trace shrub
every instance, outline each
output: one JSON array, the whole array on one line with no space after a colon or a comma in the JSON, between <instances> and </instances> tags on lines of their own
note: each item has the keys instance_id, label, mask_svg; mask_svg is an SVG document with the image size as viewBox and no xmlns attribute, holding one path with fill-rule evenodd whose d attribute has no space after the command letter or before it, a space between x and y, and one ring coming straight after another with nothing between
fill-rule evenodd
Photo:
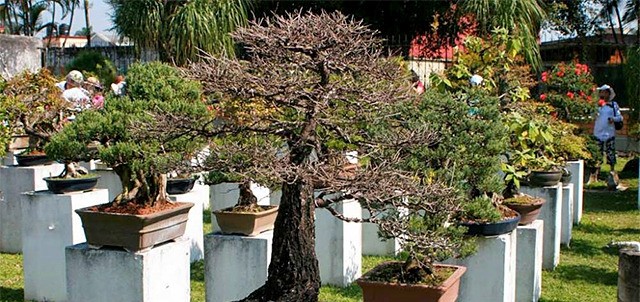
<instances>
[{"instance_id":1,"label":"shrub","mask_svg":"<svg viewBox=\"0 0 640 302\"><path fill-rule=\"evenodd\" d=\"M558 118L567 121L579 121L589 117L596 109L597 95L595 91L596 87L593 77L587 65L575 62L567 63L562 62L555 65L551 70L543 72L541 76L542 84L546 86L546 92L542 93L538 98L542 101L550 104L554 107Z\"/></svg>"},{"instance_id":2,"label":"shrub","mask_svg":"<svg viewBox=\"0 0 640 302\"><path fill-rule=\"evenodd\" d=\"M98 52L92 51L82 51L65 67L67 71L78 70L85 74L85 78L89 75L96 75L102 84L106 86L111 84L115 79L117 71L112 61Z\"/></svg>"}]
</instances>

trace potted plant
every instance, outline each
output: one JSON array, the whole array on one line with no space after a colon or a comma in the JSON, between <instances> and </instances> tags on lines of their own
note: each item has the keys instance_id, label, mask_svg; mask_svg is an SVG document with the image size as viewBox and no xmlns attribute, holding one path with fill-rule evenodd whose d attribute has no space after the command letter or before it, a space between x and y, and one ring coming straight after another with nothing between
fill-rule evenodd
<instances>
[{"instance_id":1,"label":"potted plant","mask_svg":"<svg viewBox=\"0 0 640 302\"><path fill-rule=\"evenodd\" d=\"M209 114L201 100L200 86L196 82L185 80L177 69L164 64L154 62L146 64L133 64L129 70L129 93L124 97L108 96L103 110L85 112L51 139L46 150L56 151L49 155L57 160L76 159L80 157L97 158L114 170L122 184L122 192L112 202L97 206L76 210L82 220L88 244L95 247L106 246L123 247L130 251L144 250L181 236L184 232L188 213L193 203L171 202L166 193L167 172L182 168L185 162L184 154L190 154L206 145L204 141L194 137L192 132L186 131L179 135L167 129L178 124L173 119L179 116L189 116L195 118Z\"/></svg>"},{"instance_id":2,"label":"potted plant","mask_svg":"<svg viewBox=\"0 0 640 302\"><path fill-rule=\"evenodd\" d=\"M181 194L186 194L192 190L196 182L200 180L200 175L187 172L174 172L168 174L167 185L166 190L168 194L176 195Z\"/></svg>"},{"instance_id":3,"label":"potted plant","mask_svg":"<svg viewBox=\"0 0 640 302\"><path fill-rule=\"evenodd\" d=\"M461 212L458 217L460 225L468 228L467 234L474 236L495 236L505 234L514 230L517 226L521 218L519 213L501 204L499 197L495 196L491 198L487 196L481 196L465 203Z\"/></svg>"},{"instance_id":4,"label":"potted plant","mask_svg":"<svg viewBox=\"0 0 640 302\"><path fill-rule=\"evenodd\" d=\"M546 201L542 198L535 197L525 194L520 193L516 195L506 199L502 203L503 205L513 210L520 214L520 218L519 225L526 225L536 220L540 213L541 208Z\"/></svg>"},{"instance_id":5,"label":"potted plant","mask_svg":"<svg viewBox=\"0 0 640 302\"><path fill-rule=\"evenodd\" d=\"M48 191L58 194L70 192L90 190L96 186L100 176L96 174L88 173L87 169L80 166L74 162L66 162L64 170L59 176L51 177L45 177L44 179L47 184ZM54 151L49 151L49 154L58 154Z\"/></svg>"}]
</instances>

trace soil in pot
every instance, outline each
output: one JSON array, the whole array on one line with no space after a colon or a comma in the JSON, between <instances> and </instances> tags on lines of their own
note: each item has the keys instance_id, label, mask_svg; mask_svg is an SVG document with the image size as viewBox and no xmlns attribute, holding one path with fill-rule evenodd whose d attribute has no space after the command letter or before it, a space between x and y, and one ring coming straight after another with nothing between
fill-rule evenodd
<instances>
[{"instance_id":1,"label":"soil in pot","mask_svg":"<svg viewBox=\"0 0 640 302\"><path fill-rule=\"evenodd\" d=\"M472 236L496 236L508 233L512 231L517 227L520 220L520 213L503 206L499 208L502 214L502 220L495 222L480 221L468 220L460 222L460 225L468 228L467 233L465 234Z\"/></svg>"},{"instance_id":2,"label":"soil in pot","mask_svg":"<svg viewBox=\"0 0 640 302\"><path fill-rule=\"evenodd\" d=\"M92 247L112 246L124 248L131 252L146 250L154 246L182 236L186 228L189 210L193 207L193 203L175 202L177 203L161 203L153 207L132 203L114 206L110 203L76 210L81 219L88 244Z\"/></svg>"},{"instance_id":3,"label":"soil in pot","mask_svg":"<svg viewBox=\"0 0 640 302\"><path fill-rule=\"evenodd\" d=\"M18 166L29 166L44 165L53 163L53 161L49 159L45 153L41 151L31 151L27 153L24 152L16 155L15 156Z\"/></svg>"},{"instance_id":4,"label":"soil in pot","mask_svg":"<svg viewBox=\"0 0 640 302\"><path fill-rule=\"evenodd\" d=\"M166 190L168 194L185 194L189 192L193 189L196 179L194 178L171 178L167 180L167 186Z\"/></svg>"},{"instance_id":5,"label":"soil in pot","mask_svg":"<svg viewBox=\"0 0 640 302\"><path fill-rule=\"evenodd\" d=\"M541 209L545 202L545 200L541 198L538 198L527 195L523 195L507 199L502 204L513 210L519 213L521 217L519 225L525 225L529 224L537 219L540 213Z\"/></svg>"},{"instance_id":6,"label":"soil in pot","mask_svg":"<svg viewBox=\"0 0 640 302\"><path fill-rule=\"evenodd\" d=\"M47 177L43 178L47 184L48 190L54 193L59 194L70 192L83 191L90 190L94 188L97 184L98 180L101 176L94 174L88 174L81 177L73 178Z\"/></svg>"},{"instance_id":7,"label":"soil in pot","mask_svg":"<svg viewBox=\"0 0 640 302\"><path fill-rule=\"evenodd\" d=\"M559 183L562 177L562 171L533 171L529 177L529 185L531 186L538 187L553 186Z\"/></svg>"},{"instance_id":8,"label":"soil in pot","mask_svg":"<svg viewBox=\"0 0 640 302\"><path fill-rule=\"evenodd\" d=\"M453 302L457 300L459 289L460 279L466 270L465 267L449 265L434 265L434 273L430 275L425 275L422 279L417 282L407 283L403 282L403 273L402 269L404 263L395 261L382 263L366 274L361 278L357 280L358 285L362 288L363 294L364 302L383 302L392 301L415 302Z\"/></svg>"},{"instance_id":9,"label":"soil in pot","mask_svg":"<svg viewBox=\"0 0 640 302\"><path fill-rule=\"evenodd\" d=\"M236 234L248 236L255 236L263 232L273 229L277 214L278 206L259 206L252 205L248 206L238 206L227 208L213 212L222 232L226 234Z\"/></svg>"}]
</instances>

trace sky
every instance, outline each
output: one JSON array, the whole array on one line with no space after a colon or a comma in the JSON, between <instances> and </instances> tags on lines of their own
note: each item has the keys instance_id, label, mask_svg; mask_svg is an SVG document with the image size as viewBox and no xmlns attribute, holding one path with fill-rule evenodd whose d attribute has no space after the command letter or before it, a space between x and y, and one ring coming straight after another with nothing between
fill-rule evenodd
<instances>
[{"instance_id":1,"label":"sky","mask_svg":"<svg viewBox=\"0 0 640 302\"><path fill-rule=\"evenodd\" d=\"M111 7L102 0L90 0L90 7L89 12L91 25L94 32L106 32L113 26L110 20L110 15ZM75 11L72 27L70 33L73 34L77 31L85 27L84 8L81 4ZM70 14L64 20L60 20L60 7L57 7L56 18L58 23L69 23L70 19ZM49 12L43 15L43 21L46 22L51 19L51 13Z\"/></svg>"}]
</instances>

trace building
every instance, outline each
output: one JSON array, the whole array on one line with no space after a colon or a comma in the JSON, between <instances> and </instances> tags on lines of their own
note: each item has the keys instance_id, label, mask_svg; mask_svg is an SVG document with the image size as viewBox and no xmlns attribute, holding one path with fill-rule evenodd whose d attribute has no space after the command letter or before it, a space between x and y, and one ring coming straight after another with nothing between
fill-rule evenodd
<instances>
[{"instance_id":1,"label":"building","mask_svg":"<svg viewBox=\"0 0 640 302\"><path fill-rule=\"evenodd\" d=\"M87 37L85 36L60 35L60 36L43 37L43 43L44 47L59 48L64 44L65 48L81 48L87 46ZM91 40L91 47L106 47L129 46L133 45L129 38L124 37L120 37L116 35L105 33L93 33Z\"/></svg>"}]
</instances>

